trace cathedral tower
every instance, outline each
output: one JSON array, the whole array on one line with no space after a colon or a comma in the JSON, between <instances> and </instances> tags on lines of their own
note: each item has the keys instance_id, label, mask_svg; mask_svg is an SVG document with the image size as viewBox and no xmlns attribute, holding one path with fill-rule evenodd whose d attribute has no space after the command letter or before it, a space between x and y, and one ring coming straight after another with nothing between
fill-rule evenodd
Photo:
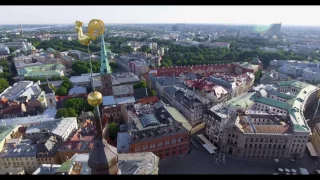
<instances>
[{"instance_id":1,"label":"cathedral tower","mask_svg":"<svg viewBox=\"0 0 320 180\"><path fill-rule=\"evenodd\" d=\"M101 64L100 69L101 79L101 83L102 87L101 88L101 92L103 96L108 96L113 95L112 88L112 82L111 69L109 63L107 51L105 44L104 37L104 35L101 35L101 51L100 58Z\"/></svg>"}]
</instances>

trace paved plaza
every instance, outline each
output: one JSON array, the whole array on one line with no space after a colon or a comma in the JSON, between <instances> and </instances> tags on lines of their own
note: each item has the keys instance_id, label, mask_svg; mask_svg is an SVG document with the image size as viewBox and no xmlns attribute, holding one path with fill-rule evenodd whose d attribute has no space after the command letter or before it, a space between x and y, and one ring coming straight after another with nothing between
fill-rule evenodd
<instances>
[{"instance_id":1,"label":"paved plaza","mask_svg":"<svg viewBox=\"0 0 320 180\"><path fill-rule=\"evenodd\" d=\"M190 154L177 158L170 159L165 159L160 161L159 170L159 174L266 174L271 175L274 173L279 173L276 168L283 168L295 169L299 175L300 171L300 167L308 169L309 173L313 173L315 169L316 165L316 159L312 159L307 149L306 148L305 154L303 159L292 162L288 160L281 160L277 163L272 160L248 160L238 159L232 156L225 155L225 163L220 162L220 163L216 165L214 155L209 154L199 143L197 148L193 147Z\"/></svg>"}]
</instances>

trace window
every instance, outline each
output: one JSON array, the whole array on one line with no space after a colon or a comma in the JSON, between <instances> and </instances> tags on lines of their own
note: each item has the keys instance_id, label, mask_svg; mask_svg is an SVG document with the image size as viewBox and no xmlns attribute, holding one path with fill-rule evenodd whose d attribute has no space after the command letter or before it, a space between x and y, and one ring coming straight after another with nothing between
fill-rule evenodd
<instances>
[{"instance_id":1,"label":"window","mask_svg":"<svg viewBox=\"0 0 320 180\"><path fill-rule=\"evenodd\" d=\"M159 142L158 145L158 147L162 147L162 142ZM178 138L178 140L179 140L179 139Z\"/></svg>"},{"instance_id":2,"label":"window","mask_svg":"<svg viewBox=\"0 0 320 180\"><path fill-rule=\"evenodd\" d=\"M165 145L169 145L170 144L169 140L166 140L165 143Z\"/></svg>"},{"instance_id":3,"label":"window","mask_svg":"<svg viewBox=\"0 0 320 180\"><path fill-rule=\"evenodd\" d=\"M172 144L175 144L176 143L176 139L172 139Z\"/></svg>"}]
</instances>

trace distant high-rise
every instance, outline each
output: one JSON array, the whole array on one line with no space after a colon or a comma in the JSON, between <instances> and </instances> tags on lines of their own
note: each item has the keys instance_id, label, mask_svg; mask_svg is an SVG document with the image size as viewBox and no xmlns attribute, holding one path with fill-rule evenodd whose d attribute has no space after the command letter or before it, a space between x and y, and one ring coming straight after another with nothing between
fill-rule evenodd
<instances>
[{"instance_id":1,"label":"distant high-rise","mask_svg":"<svg viewBox=\"0 0 320 180\"><path fill-rule=\"evenodd\" d=\"M270 35L279 35L281 28L282 23L281 22L279 23L275 23L270 25L269 32Z\"/></svg>"},{"instance_id":2,"label":"distant high-rise","mask_svg":"<svg viewBox=\"0 0 320 180\"><path fill-rule=\"evenodd\" d=\"M183 30L185 26L185 24L177 24L173 26L172 25L172 30L175 31Z\"/></svg>"},{"instance_id":3,"label":"distant high-rise","mask_svg":"<svg viewBox=\"0 0 320 180\"><path fill-rule=\"evenodd\" d=\"M22 36L23 31L22 30L22 24L20 22L19 31L20 36Z\"/></svg>"}]
</instances>

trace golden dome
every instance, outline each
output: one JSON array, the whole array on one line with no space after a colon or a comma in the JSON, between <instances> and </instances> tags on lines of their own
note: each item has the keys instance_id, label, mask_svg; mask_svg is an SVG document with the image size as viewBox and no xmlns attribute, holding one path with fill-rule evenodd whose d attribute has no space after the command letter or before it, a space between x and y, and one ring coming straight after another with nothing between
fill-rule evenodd
<instances>
[{"instance_id":1,"label":"golden dome","mask_svg":"<svg viewBox=\"0 0 320 180\"><path fill-rule=\"evenodd\" d=\"M92 92L88 95L87 99L88 103L92 106L97 106L101 104L102 100L102 94L100 92L96 91L93 92Z\"/></svg>"}]
</instances>

